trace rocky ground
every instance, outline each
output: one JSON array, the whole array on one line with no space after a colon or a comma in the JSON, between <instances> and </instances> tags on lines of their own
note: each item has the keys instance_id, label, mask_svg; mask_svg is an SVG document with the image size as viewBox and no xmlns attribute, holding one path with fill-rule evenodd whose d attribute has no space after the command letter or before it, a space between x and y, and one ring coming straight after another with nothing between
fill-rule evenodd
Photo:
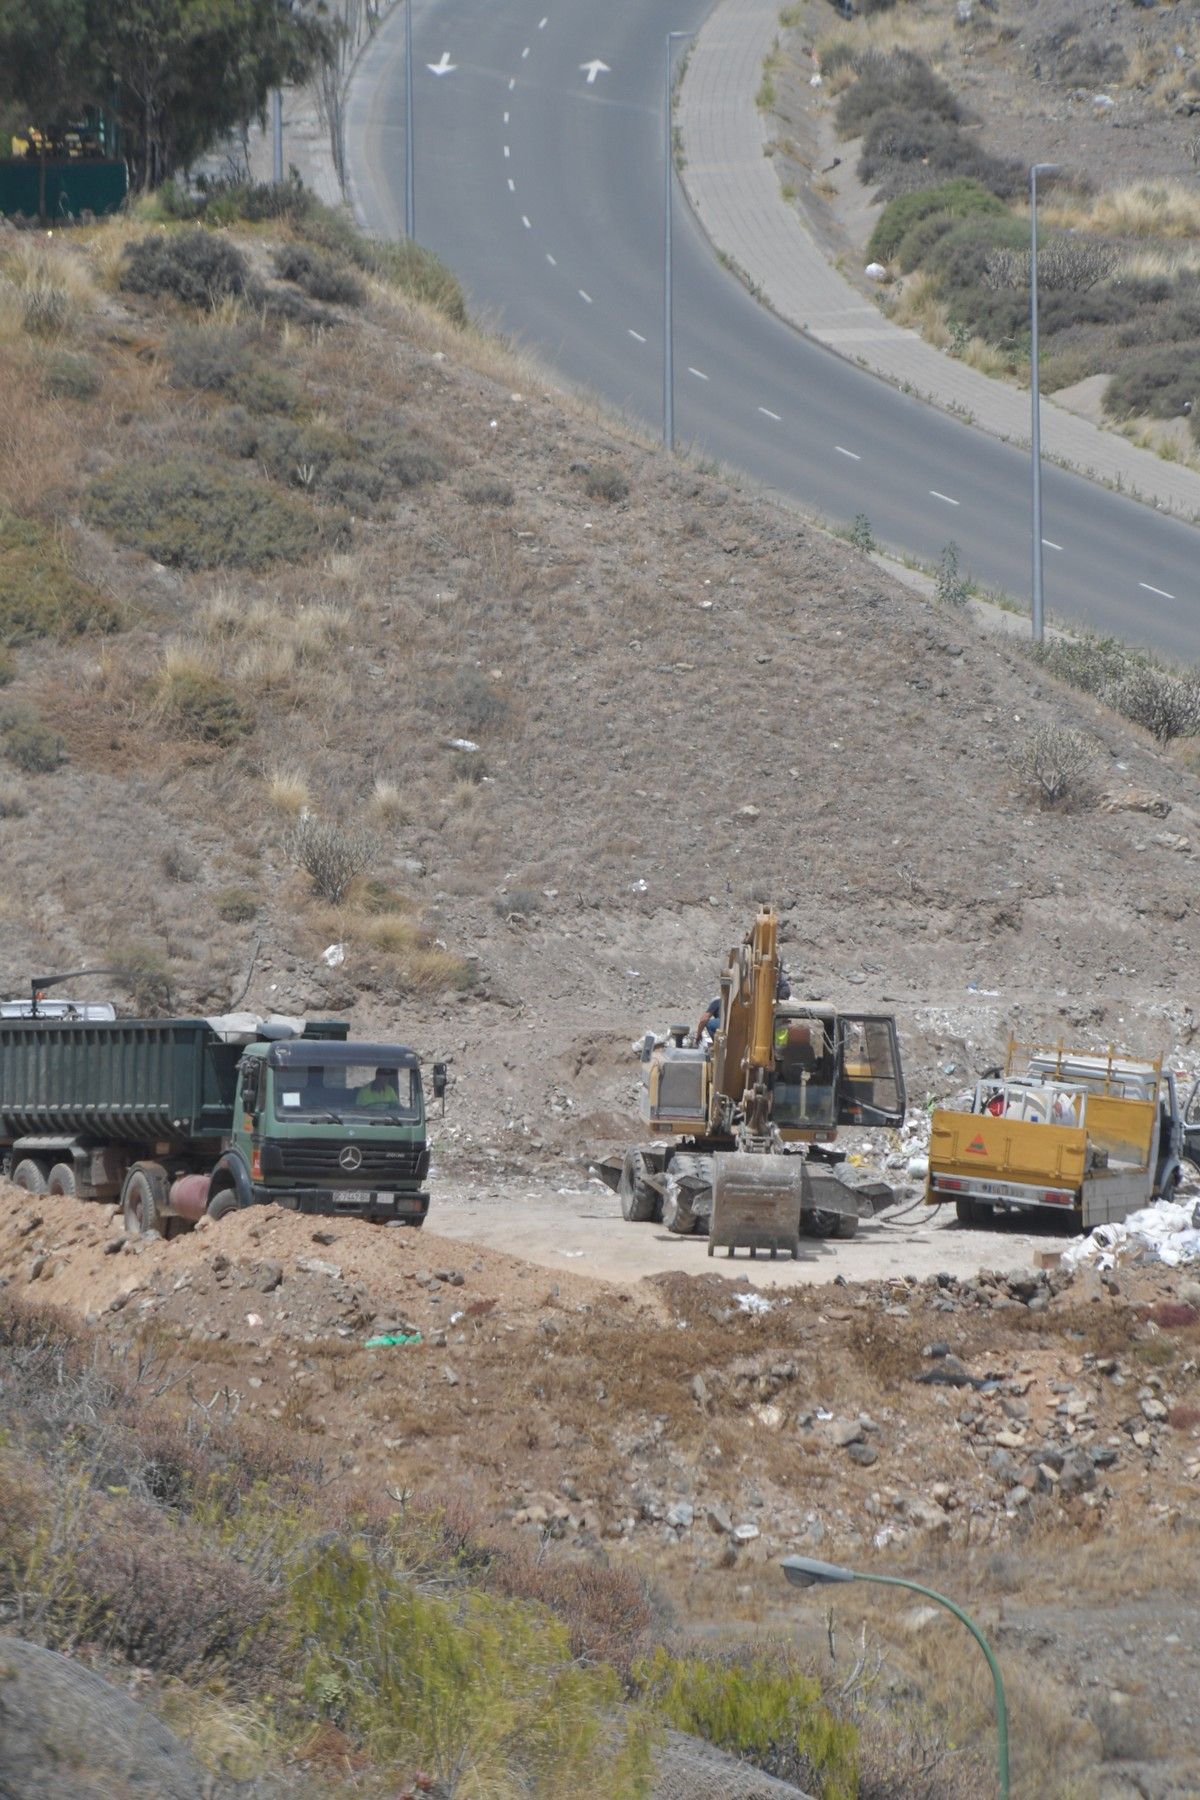
<instances>
[{"instance_id":1,"label":"rocky ground","mask_svg":"<svg viewBox=\"0 0 1200 1800\"><path fill-rule=\"evenodd\" d=\"M1049 1683L1084 1784L1071 1793L1182 1795L1200 1773L1189 1759L1200 1720L1200 1672L1181 1605L1194 1586L1194 1547L1200 1524L1200 1283L1162 1267L1067 1271L1053 1249L1019 1269L815 1286L758 1286L756 1269L666 1275L618 1286L423 1232L253 1210L168 1243L125 1241L108 1207L9 1194L0 1229L0 1268L15 1290L80 1311L120 1355L151 1360L157 1383L221 1418L270 1421L340 1471L391 1492L456 1489L489 1519L651 1571L685 1629L708 1639L719 1616L736 1635L798 1627L818 1647L817 1611L793 1608L778 1587L777 1558L793 1550L906 1572L976 1599L999 1634L1018 1693ZM900 1686L919 1677L932 1618L865 1607L891 1675ZM1122 1707L1137 1708L1140 1774L1122 1787L1102 1743L1121 1745ZM1046 1594L1056 1565L1082 1570L1052 1604ZM1131 1631L1139 1609L1164 1629ZM986 1264L991 1237L975 1240Z\"/></svg>"}]
</instances>

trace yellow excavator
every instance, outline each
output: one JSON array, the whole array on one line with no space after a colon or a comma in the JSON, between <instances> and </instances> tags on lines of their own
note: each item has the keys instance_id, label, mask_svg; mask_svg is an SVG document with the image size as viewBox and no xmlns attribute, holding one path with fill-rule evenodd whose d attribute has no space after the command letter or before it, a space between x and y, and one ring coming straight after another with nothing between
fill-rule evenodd
<instances>
[{"instance_id":1,"label":"yellow excavator","mask_svg":"<svg viewBox=\"0 0 1200 1800\"><path fill-rule=\"evenodd\" d=\"M710 1255L716 1246L799 1250L799 1232L818 1237L852 1237L861 1216L880 1210L895 1198L884 1183L850 1187L835 1172L845 1153L832 1148L839 1125L894 1127L904 1120L905 1096L894 1015L840 1013L831 1005L794 1001L782 974L776 913L764 906L741 944L730 951L716 1000L698 1029L674 1025L663 1042L650 1033L643 1042L641 1116L653 1140L599 1163L599 1173L619 1195L627 1221L661 1221L672 1233L708 1232Z\"/></svg>"}]
</instances>

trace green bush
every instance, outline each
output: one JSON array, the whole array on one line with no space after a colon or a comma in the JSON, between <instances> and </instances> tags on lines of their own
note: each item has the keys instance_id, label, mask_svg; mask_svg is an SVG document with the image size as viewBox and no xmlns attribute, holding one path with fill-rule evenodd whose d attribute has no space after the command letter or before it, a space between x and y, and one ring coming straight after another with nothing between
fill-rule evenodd
<instances>
[{"instance_id":1,"label":"green bush","mask_svg":"<svg viewBox=\"0 0 1200 1800\"><path fill-rule=\"evenodd\" d=\"M857 1733L852 1725L837 1720L823 1702L819 1684L803 1670L793 1652L782 1648L776 1652L761 1651L719 1662L695 1657L673 1657L660 1648L651 1659L633 1665L635 1689L655 1713L677 1729L702 1738L772 1774L820 1795L822 1800L854 1800L857 1795Z\"/></svg>"},{"instance_id":2,"label":"green bush","mask_svg":"<svg viewBox=\"0 0 1200 1800\"><path fill-rule=\"evenodd\" d=\"M950 177L970 178L999 196L1010 198L1023 191L1027 174L1022 163L999 158L986 151L975 136L964 133L955 121L939 113L888 108L873 114L865 131L857 171L863 183L880 183L879 196L887 200L909 190L940 184Z\"/></svg>"},{"instance_id":3,"label":"green bush","mask_svg":"<svg viewBox=\"0 0 1200 1800\"><path fill-rule=\"evenodd\" d=\"M139 941L123 940L112 946L109 959L117 978L125 988L138 1015L145 1017L160 1016L172 1012L171 974L169 961L156 946Z\"/></svg>"},{"instance_id":4,"label":"green bush","mask_svg":"<svg viewBox=\"0 0 1200 1800\"><path fill-rule=\"evenodd\" d=\"M915 225L933 215L963 218L979 214L995 215L1005 211L1003 203L979 182L967 177L954 180L900 195L888 203L877 222L868 245L868 255L873 259L888 261L897 255L902 241Z\"/></svg>"},{"instance_id":5,"label":"green bush","mask_svg":"<svg viewBox=\"0 0 1200 1800\"><path fill-rule=\"evenodd\" d=\"M293 377L261 360L253 359L245 370L233 380L230 390L231 397L252 413L294 414L302 410L305 402L302 388Z\"/></svg>"},{"instance_id":6,"label":"green bush","mask_svg":"<svg viewBox=\"0 0 1200 1800\"><path fill-rule=\"evenodd\" d=\"M253 414L294 413L303 405L303 392L294 378L256 356L247 333L214 327L179 330L170 340L167 351L171 386L225 394Z\"/></svg>"},{"instance_id":7,"label":"green bush","mask_svg":"<svg viewBox=\"0 0 1200 1800\"><path fill-rule=\"evenodd\" d=\"M627 498L629 491L629 482L619 468L613 464L589 465L584 476L584 488L590 498L603 500L611 504L618 503Z\"/></svg>"},{"instance_id":8,"label":"green bush","mask_svg":"<svg viewBox=\"0 0 1200 1800\"><path fill-rule=\"evenodd\" d=\"M902 113L925 114L956 123L961 117L960 105L951 87L935 73L924 58L912 51L898 50L890 53L866 52L855 61L857 81L840 96L836 118L838 132L843 137L853 137L862 133L877 114L891 109Z\"/></svg>"},{"instance_id":9,"label":"green bush","mask_svg":"<svg viewBox=\"0 0 1200 1800\"><path fill-rule=\"evenodd\" d=\"M326 206L309 193L297 179L275 186L236 183L211 185L199 202L185 202L189 210L182 216L203 218L210 224L231 224L239 220L258 222L286 219L299 236L442 313L455 325L468 322L465 301L458 279L432 252L409 242L385 243L361 234L345 211ZM332 316L304 306L299 296L271 295L269 310L303 323Z\"/></svg>"},{"instance_id":10,"label":"green bush","mask_svg":"<svg viewBox=\"0 0 1200 1800\"><path fill-rule=\"evenodd\" d=\"M295 561L313 552L323 540L343 537L347 527L346 515L329 513L322 518L303 502L242 475L183 457L159 462L137 462L113 470L92 482L84 502L88 518L123 542L171 566L188 568L255 567L274 560Z\"/></svg>"},{"instance_id":11,"label":"green bush","mask_svg":"<svg viewBox=\"0 0 1200 1800\"><path fill-rule=\"evenodd\" d=\"M371 464L339 459L330 463L325 471L322 483L322 492L330 498L360 514L367 513L383 499L389 483L383 471Z\"/></svg>"},{"instance_id":12,"label":"green bush","mask_svg":"<svg viewBox=\"0 0 1200 1800\"><path fill-rule=\"evenodd\" d=\"M1009 246L1018 247L1027 239L1027 228L1015 217L1007 213L1003 215L968 218L958 223L938 241L929 254L926 267L941 294L947 298L954 293L983 287L986 281L990 256L998 248Z\"/></svg>"},{"instance_id":13,"label":"green bush","mask_svg":"<svg viewBox=\"0 0 1200 1800\"><path fill-rule=\"evenodd\" d=\"M298 243L282 246L274 258L275 272L280 278L297 284L313 299L326 303L360 306L366 301L366 290L360 278L340 260L316 248Z\"/></svg>"},{"instance_id":14,"label":"green bush","mask_svg":"<svg viewBox=\"0 0 1200 1800\"><path fill-rule=\"evenodd\" d=\"M0 510L0 644L12 646L47 637L64 640L92 631L113 632L121 628L122 616L117 606L74 575L68 565L61 542L52 529Z\"/></svg>"},{"instance_id":15,"label":"green bush","mask_svg":"<svg viewBox=\"0 0 1200 1800\"><path fill-rule=\"evenodd\" d=\"M1130 359L1108 382L1103 399L1105 410L1114 417L1146 414L1160 418L1177 417L1189 412L1195 423L1200 395L1200 342L1152 349Z\"/></svg>"},{"instance_id":16,"label":"green bush","mask_svg":"<svg viewBox=\"0 0 1200 1800\"><path fill-rule=\"evenodd\" d=\"M186 736L204 743L230 747L251 733L254 727L253 714L232 683L222 676L201 667L184 663L176 666L169 665L162 671L157 686L157 696L164 717Z\"/></svg>"},{"instance_id":17,"label":"green bush","mask_svg":"<svg viewBox=\"0 0 1200 1800\"><path fill-rule=\"evenodd\" d=\"M392 433L378 438L366 437L363 454L375 459L393 481L403 488L418 486L425 482L441 479L445 472L444 465L437 455L420 445L412 442L401 433Z\"/></svg>"},{"instance_id":18,"label":"green bush","mask_svg":"<svg viewBox=\"0 0 1200 1800\"><path fill-rule=\"evenodd\" d=\"M194 230L183 232L164 231L131 244L126 247L120 285L128 291L157 296L168 295L196 308L213 309L224 299L246 293L249 283L248 263L234 244L210 231Z\"/></svg>"},{"instance_id":19,"label":"green bush","mask_svg":"<svg viewBox=\"0 0 1200 1800\"><path fill-rule=\"evenodd\" d=\"M60 767L67 759L66 749L62 739L53 729L45 725L32 709L20 703L7 703L0 711L0 740L5 757L24 773L34 774L51 773Z\"/></svg>"},{"instance_id":20,"label":"green bush","mask_svg":"<svg viewBox=\"0 0 1200 1800\"><path fill-rule=\"evenodd\" d=\"M237 888L225 888L215 893L213 904L218 917L225 923L233 924L246 923L256 917L259 910L259 899L251 892Z\"/></svg>"},{"instance_id":21,"label":"green bush","mask_svg":"<svg viewBox=\"0 0 1200 1800\"><path fill-rule=\"evenodd\" d=\"M483 476L467 477L462 488L463 497L472 504L488 506L507 507L512 505L515 497L511 484L498 478Z\"/></svg>"},{"instance_id":22,"label":"green bush","mask_svg":"<svg viewBox=\"0 0 1200 1800\"><path fill-rule=\"evenodd\" d=\"M90 400L100 391L102 380L100 372L93 358L86 354L57 351L48 355L42 380L43 390L52 397L79 400Z\"/></svg>"},{"instance_id":23,"label":"green bush","mask_svg":"<svg viewBox=\"0 0 1200 1800\"><path fill-rule=\"evenodd\" d=\"M1044 643L1026 645L1025 652L1031 659L1071 685L1097 697L1164 743L1174 738L1200 736L1200 673L1192 669L1170 670L1148 654L1111 637L1083 637L1045 639Z\"/></svg>"},{"instance_id":24,"label":"green bush","mask_svg":"<svg viewBox=\"0 0 1200 1800\"><path fill-rule=\"evenodd\" d=\"M17 670L17 661L11 650L0 646L0 687L9 685L16 678Z\"/></svg>"},{"instance_id":25,"label":"green bush","mask_svg":"<svg viewBox=\"0 0 1200 1800\"><path fill-rule=\"evenodd\" d=\"M925 216L907 231L900 243L895 258L902 272L908 273L923 267L936 244L959 222L956 216L948 212L935 212Z\"/></svg>"}]
</instances>

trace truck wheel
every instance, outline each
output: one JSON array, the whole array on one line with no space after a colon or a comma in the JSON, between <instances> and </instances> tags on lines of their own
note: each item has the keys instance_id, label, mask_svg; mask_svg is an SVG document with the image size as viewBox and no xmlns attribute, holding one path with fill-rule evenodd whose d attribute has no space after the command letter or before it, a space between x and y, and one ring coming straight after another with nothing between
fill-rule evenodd
<instances>
[{"instance_id":1,"label":"truck wheel","mask_svg":"<svg viewBox=\"0 0 1200 1800\"><path fill-rule=\"evenodd\" d=\"M158 1163L142 1162L133 1165L127 1174L122 1193L122 1206L126 1233L132 1237L163 1237L168 1189L166 1173Z\"/></svg>"},{"instance_id":2,"label":"truck wheel","mask_svg":"<svg viewBox=\"0 0 1200 1800\"><path fill-rule=\"evenodd\" d=\"M623 1218L630 1222L651 1222L662 1217L663 1201L658 1192L646 1182L646 1159L642 1151L634 1149L625 1153L618 1191Z\"/></svg>"},{"instance_id":3,"label":"truck wheel","mask_svg":"<svg viewBox=\"0 0 1200 1800\"><path fill-rule=\"evenodd\" d=\"M969 1198L961 1198L956 1201L956 1216L960 1223L970 1225L982 1225L991 1223L993 1218L993 1208L989 1203Z\"/></svg>"},{"instance_id":4,"label":"truck wheel","mask_svg":"<svg viewBox=\"0 0 1200 1800\"><path fill-rule=\"evenodd\" d=\"M801 1228L805 1235L813 1238L826 1239L842 1235L840 1225L843 1214L826 1209L814 1209L802 1215ZM857 1230L857 1217L853 1227Z\"/></svg>"},{"instance_id":5,"label":"truck wheel","mask_svg":"<svg viewBox=\"0 0 1200 1800\"><path fill-rule=\"evenodd\" d=\"M687 1199L669 1189L663 1200L661 1219L667 1230L675 1235L685 1235L693 1233L696 1229L697 1223L696 1215Z\"/></svg>"},{"instance_id":6,"label":"truck wheel","mask_svg":"<svg viewBox=\"0 0 1200 1800\"><path fill-rule=\"evenodd\" d=\"M34 1195L44 1195L47 1191L47 1182L45 1174L40 1165L33 1160L27 1158L18 1162L12 1171L12 1180L15 1185Z\"/></svg>"},{"instance_id":7,"label":"truck wheel","mask_svg":"<svg viewBox=\"0 0 1200 1800\"><path fill-rule=\"evenodd\" d=\"M858 1214L840 1214L838 1218L834 1235L841 1240L849 1240L856 1236L860 1222Z\"/></svg>"},{"instance_id":8,"label":"truck wheel","mask_svg":"<svg viewBox=\"0 0 1200 1800\"><path fill-rule=\"evenodd\" d=\"M217 1220L239 1209L236 1191L232 1188L226 1188L217 1193L210 1201L207 1208L207 1216L212 1219Z\"/></svg>"},{"instance_id":9,"label":"truck wheel","mask_svg":"<svg viewBox=\"0 0 1200 1800\"><path fill-rule=\"evenodd\" d=\"M75 1198L77 1191L74 1165L60 1162L53 1165L49 1172L47 1187L49 1194Z\"/></svg>"}]
</instances>

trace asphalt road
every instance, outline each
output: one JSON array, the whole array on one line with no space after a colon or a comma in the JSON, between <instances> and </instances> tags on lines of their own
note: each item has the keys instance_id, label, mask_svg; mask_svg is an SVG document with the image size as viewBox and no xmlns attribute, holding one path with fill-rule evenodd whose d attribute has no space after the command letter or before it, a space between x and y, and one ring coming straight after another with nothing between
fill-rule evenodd
<instances>
[{"instance_id":1,"label":"asphalt road","mask_svg":"<svg viewBox=\"0 0 1200 1800\"><path fill-rule=\"evenodd\" d=\"M665 31L698 27L708 0L413 0L416 235L457 271L475 316L516 337L569 379L653 428L661 422L663 86ZM930 562L952 541L971 576L1020 598L1030 591L1029 457L901 393L804 337L763 309L715 257L675 184L676 439L698 453L741 470L835 524L866 513L880 542ZM1045 596L1048 612L1200 661L1200 531L1047 464L1044 473ZM404 217L404 19L396 7L364 55L352 88L347 119L347 153L359 208L369 229L402 236Z\"/></svg>"}]
</instances>

